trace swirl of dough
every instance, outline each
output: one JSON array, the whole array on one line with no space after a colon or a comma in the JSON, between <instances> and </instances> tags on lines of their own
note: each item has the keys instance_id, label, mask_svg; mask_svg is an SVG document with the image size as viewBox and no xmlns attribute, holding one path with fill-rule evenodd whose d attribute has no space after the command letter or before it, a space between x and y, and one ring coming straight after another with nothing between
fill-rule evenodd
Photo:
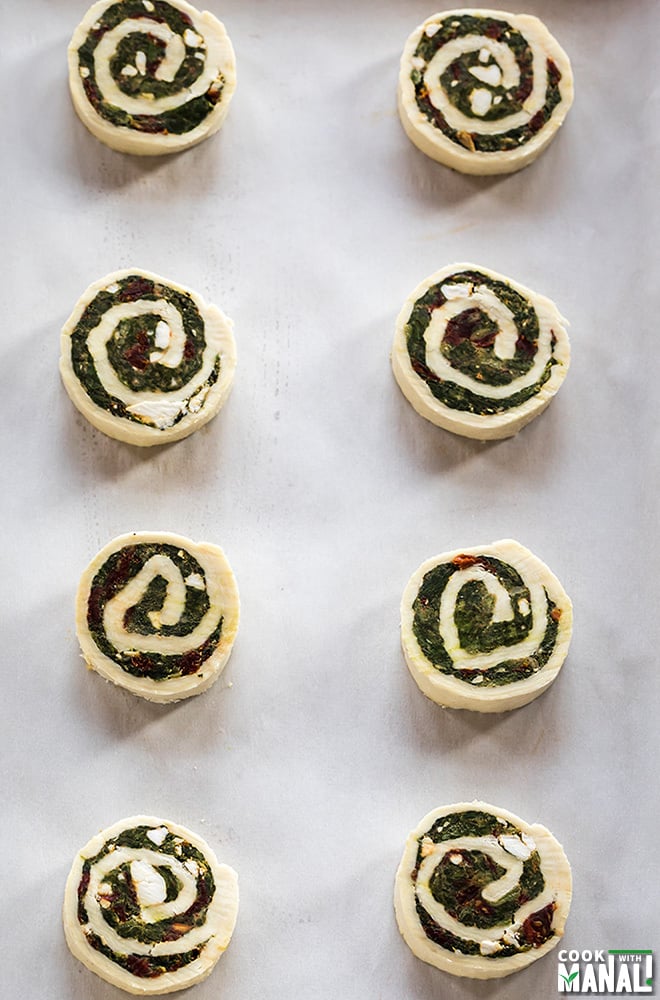
<instances>
[{"instance_id":1,"label":"swirl of dough","mask_svg":"<svg viewBox=\"0 0 660 1000\"><path fill-rule=\"evenodd\" d=\"M187 288L143 270L124 270L112 273L92 284L84 293L62 330L60 369L64 385L75 406L95 427L112 437L143 447L183 439L210 420L224 404L232 385L236 366L236 353L231 321L218 309Z\"/></svg>"},{"instance_id":2,"label":"swirl of dough","mask_svg":"<svg viewBox=\"0 0 660 1000\"><path fill-rule=\"evenodd\" d=\"M486 440L512 436L547 407L563 381L570 363L570 349L564 321L552 301L497 273L473 264L456 264L445 267L422 282L407 299L398 317L392 353L393 373L404 395L421 415L432 422L459 435Z\"/></svg>"},{"instance_id":3,"label":"swirl of dough","mask_svg":"<svg viewBox=\"0 0 660 1000\"><path fill-rule=\"evenodd\" d=\"M425 695L442 706L485 712L498 712L520 707L537 697L554 681L566 657L572 633L572 603L559 582L544 563L516 541L503 540L490 545L449 552L426 561L411 578L404 591L401 608L403 652L410 672Z\"/></svg>"},{"instance_id":4,"label":"swirl of dough","mask_svg":"<svg viewBox=\"0 0 660 1000\"><path fill-rule=\"evenodd\" d=\"M229 866L219 864L212 850L200 837L173 823L148 816L138 816L120 821L93 838L76 856L66 884L63 917L66 940L73 955L103 979L128 992L143 995L168 993L185 988L206 978L230 942L238 912L238 885L236 873Z\"/></svg>"},{"instance_id":5,"label":"swirl of dough","mask_svg":"<svg viewBox=\"0 0 660 1000\"><path fill-rule=\"evenodd\" d=\"M418 958L455 975L482 979L503 977L526 966L551 950L561 938L570 906L572 888L570 867L562 848L548 830L538 824L531 826L509 812L480 801L440 807L427 815L409 836L395 882L395 911L401 935Z\"/></svg>"},{"instance_id":6,"label":"swirl of dough","mask_svg":"<svg viewBox=\"0 0 660 1000\"><path fill-rule=\"evenodd\" d=\"M534 160L551 141L564 120L573 100L573 79L568 57L540 20L530 15L516 15L501 11L466 9L441 12L424 21L409 37L402 56L399 83L399 112L404 129L413 143L432 158L462 172L477 174L507 173L518 170Z\"/></svg>"},{"instance_id":7,"label":"swirl of dough","mask_svg":"<svg viewBox=\"0 0 660 1000\"><path fill-rule=\"evenodd\" d=\"M141 532L119 536L102 549L81 576L76 603L76 627L81 648L88 665L110 681L152 701L165 702L178 700L204 691L217 679L229 657L238 628L239 604L237 585L222 549L207 543L196 543L175 534Z\"/></svg>"},{"instance_id":8,"label":"swirl of dough","mask_svg":"<svg viewBox=\"0 0 660 1000\"><path fill-rule=\"evenodd\" d=\"M224 26L209 12L201 13L184 0L99 0L89 10L74 32L68 51L70 89L75 109L84 124L102 142L120 151L144 155L156 155L185 149L201 141L219 129L225 117L236 83L234 52Z\"/></svg>"}]
</instances>

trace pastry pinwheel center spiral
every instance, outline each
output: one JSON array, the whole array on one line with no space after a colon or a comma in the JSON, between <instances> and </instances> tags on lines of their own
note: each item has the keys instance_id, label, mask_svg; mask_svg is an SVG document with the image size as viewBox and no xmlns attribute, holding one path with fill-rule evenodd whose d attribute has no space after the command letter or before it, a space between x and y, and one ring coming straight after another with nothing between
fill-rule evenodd
<instances>
[{"instance_id":1,"label":"pastry pinwheel center spiral","mask_svg":"<svg viewBox=\"0 0 660 1000\"><path fill-rule=\"evenodd\" d=\"M523 34L505 20L493 17L454 12L447 18L427 24L414 51L411 75L417 106L426 119L451 141L474 152L491 153L520 147L534 137L544 126L561 100L560 83L562 76L555 62L530 44Z\"/></svg>"},{"instance_id":2,"label":"pastry pinwheel center spiral","mask_svg":"<svg viewBox=\"0 0 660 1000\"><path fill-rule=\"evenodd\" d=\"M82 313L70 335L71 362L75 376L93 403L117 417L140 424L146 423L161 429L171 427L202 406L210 387L219 380L221 365L220 355L209 356L203 318L191 294L139 274L131 274L117 280L97 292ZM159 400L157 411L146 394L152 394ZM177 394L177 398L167 399L170 394Z\"/></svg>"},{"instance_id":3,"label":"pastry pinwheel center spiral","mask_svg":"<svg viewBox=\"0 0 660 1000\"><path fill-rule=\"evenodd\" d=\"M533 303L511 286L474 269L453 273L443 280L430 286L415 302L405 327L407 351L413 370L437 400L450 408L480 415L496 414L517 407L535 395L551 377L556 339L551 330L542 330Z\"/></svg>"},{"instance_id":4,"label":"pastry pinwheel center spiral","mask_svg":"<svg viewBox=\"0 0 660 1000\"><path fill-rule=\"evenodd\" d=\"M470 685L501 686L530 677L546 665L556 647L561 610L550 597L545 587L537 581L528 584L513 566L492 556L465 554L435 566L425 574L413 603L413 632L425 657L435 669Z\"/></svg>"},{"instance_id":5,"label":"pastry pinwheel center spiral","mask_svg":"<svg viewBox=\"0 0 660 1000\"><path fill-rule=\"evenodd\" d=\"M79 72L86 97L96 112L111 124L146 133L182 135L198 127L213 110L221 98L225 80L215 61L210 58L206 41L186 12L163 0L121 0L106 9L92 26L78 52Z\"/></svg>"},{"instance_id":6,"label":"pastry pinwheel center spiral","mask_svg":"<svg viewBox=\"0 0 660 1000\"><path fill-rule=\"evenodd\" d=\"M533 839L506 820L478 810L443 815L419 838L415 866L411 876L414 887L416 913L426 937L447 950L496 959L505 958L543 945L554 933L552 924L555 905L552 895L547 893L540 857Z\"/></svg>"},{"instance_id":7,"label":"pastry pinwheel center spiral","mask_svg":"<svg viewBox=\"0 0 660 1000\"><path fill-rule=\"evenodd\" d=\"M137 826L122 831L118 836L111 838L95 856L84 861L77 891L77 917L87 941L91 947L138 978L154 978L181 968L199 958L210 932L206 928L207 912L217 890L211 868L202 852L166 827Z\"/></svg>"},{"instance_id":8,"label":"pastry pinwheel center spiral","mask_svg":"<svg viewBox=\"0 0 660 1000\"><path fill-rule=\"evenodd\" d=\"M98 649L127 673L157 681L196 673L217 648L221 637L224 616L210 602L204 569L190 553L173 545L144 542L123 547L109 556L93 577L87 603L87 623L90 634Z\"/></svg>"}]
</instances>

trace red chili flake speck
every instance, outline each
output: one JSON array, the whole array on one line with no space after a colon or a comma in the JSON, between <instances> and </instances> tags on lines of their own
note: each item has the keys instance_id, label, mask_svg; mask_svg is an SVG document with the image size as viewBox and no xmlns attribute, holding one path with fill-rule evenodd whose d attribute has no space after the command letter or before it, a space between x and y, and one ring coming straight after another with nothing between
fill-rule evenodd
<instances>
[{"instance_id":1,"label":"red chili flake speck","mask_svg":"<svg viewBox=\"0 0 660 1000\"><path fill-rule=\"evenodd\" d=\"M546 120L544 111L542 108L533 116L528 125L529 129L532 133L538 132L544 125Z\"/></svg>"},{"instance_id":2,"label":"red chili flake speck","mask_svg":"<svg viewBox=\"0 0 660 1000\"><path fill-rule=\"evenodd\" d=\"M125 285L120 292L118 297L121 302L135 301L148 294L153 294L153 281L142 278L137 278Z\"/></svg>"},{"instance_id":3,"label":"red chili flake speck","mask_svg":"<svg viewBox=\"0 0 660 1000\"><path fill-rule=\"evenodd\" d=\"M452 559L452 564L456 566L460 569L466 569L476 564L477 562L477 557L465 554L459 554Z\"/></svg>"},{"instance_id":4,"label":"red chili flake speck","mask_svg":"<svg viewBox=\"0 0 660 1000\"><path fill-rule=\"evenodd\" d=\"M556 86L562 78L562 74L555 63L552 59L547 59L547 71L549 80L552 85Z\"/></svg>"}]
</instances>

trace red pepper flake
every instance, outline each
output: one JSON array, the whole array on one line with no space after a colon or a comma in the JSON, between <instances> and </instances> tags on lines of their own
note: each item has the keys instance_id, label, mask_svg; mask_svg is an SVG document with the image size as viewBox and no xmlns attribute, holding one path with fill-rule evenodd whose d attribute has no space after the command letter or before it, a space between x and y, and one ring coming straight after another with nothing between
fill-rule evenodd
<instances>
[{"instance_id":1,"label":"red pepper flake","mask_svg":"<svg viewBox=\"0 0 660 1000\"><path fill-rule=\"evenodd\" d=\"M135 130L149 134L168 134L168 130L159 117L154 115L142 115L133 117L132 126Z\"/></svg>"},{"instance_id":2,"label":"red pepper flake","mask_svg":"<svg viewBox=\"0 0 660 1000\"><path fill-rule=\"evenodd\" d=\"M544 126L546 119L545 112L542 108L533 116L528 125L530 132L537 133Z\"/></svg>"},{"instance_id":3,"label":"red pepper flake","mask_svg":"<svg viewBox=\"0 0 660 1000\"><path fill-rule=\"evenodd\" d=\"M556 908L556 904L552 902L543 908L533 913L523 922L522 929L522 934L525 940L534 947L539 947L552 936L552 920L553 914Z\"/></svg>"},{"instance_id":4,"label":"red pepper flake","mask_svg":"<svg viewBox=\"0 0 660 1000\"><path fill-rule=\"evenodd\" d=\"M557 622L560 620L562 613L561 607L554 607L551 612L550 615L553 620Z\"/></svg>"},{"instance_id":5,"label":"red pepper flake","mask_svg":"<svg viewBox=\"0 0 660 1000\"><path fill-rule=\"evenodd\" d=\"M488 37L493 39L498 40L502 37L503 31L502 26L495 23L490 23L484 30L484 34Z\"/></svg>"},{"instance_id":6,"label":"red pepper flake","mask_svg":"<svg viewBox=\"0 0 660 1000\"><path fill-rule=\"evenodd\" d=\"M194 342L192 338L188 337L185 342L183 354L185 359L190 359L194 357L195 353L195 346Z\"/></svg>"},{"instance_id":7,"label":"red pepper flake","mask_svg":"<svg viewBox=\"0 0 660 1000\"><path fill-rule=\"evenodd\" d=\"M89 77L83 79L83 88L87 98L90 102L94 106L102 101L102 98L100 90L94 81Z\"/></svg>"},{"instance_id":8,"label":"red pepper flake","mask_svg":"<svg viewBox=\"0 0 660 1000\"><path fill-rule=\"evenodd\" d=\"M136 278L123 287L118 296L119 300L123 302L136 301L147 295L153 294L154 285L151 280L143 278Z\"/></svg>"},{"instance_id":9,"label":"red pepper flake","mask_svg":"<svg viewBox=\"0 0 660 1000\"><path fill-rule=\"evenodd\" d=\"M497 326L490 329L484 327L484 321L485 315L482 309L475 307L465 309L465 310L448 321L443 338L444 342L450 346L456 346L466 340L470 340L476 347L485 348L492 347L495 343L498 332Z\"/></svg>"},{"instance_id":10,"label":"red pepper flake","mask_svg":"<svg viewBox=\"0 0 660 1000\"><path fill-rule=\"evenodd\" d=\"M531 94L533 87L533 76L531 72L525 76L520 86L518 87L513 96L514 101L519 104L523 104Z\"/></svg>"},{"instance_id":11,"label":"red pepper flake","mask_svg":"<svg viewBox=\"0 0 660 1000\"><path fill-rule=\"evenodd\" d=\"M562 78L562 74L553 60L549 58L547 60L547 72L549 81L551 85L556 86Z\"/></svg>"},{"instance_id":12,"label":"red pepper flake","mask_svg":"<svg viewBox=\"0 0 660 1000\"><path fill-rule=\"evenodd\" d=\"M452 559L452 564L456 566L460 569L466 569L476 564L478 560L476 556L464 554L459 554Z\"/></svg>"},{"instance_id":13,"label":"red pepper flake","mask_svg":"<svg viewBox=\"0 0 660 1000\"><path fill-rule=\"evenodd\" d=\"M79 902L83 902L82 901L87 891L90 881L91 874L89 869L83 873L83 874L79 883L77 893Z\"/></svg>"},{"instance_id":14,"label":"red pepper flake","mask_svg":"<svg viewBox=\"0 0 660 1000\"><path fill-rule=\"evenodd\" d=\"M187 652L180 657L179 668L181 675L186 676L197 672L203 663L201 648Z\"/></svg>"},{"instance_id":15,"label":"red pepper flake","mask_svg":"<svg viewBox=\"0 0 660 1000\"><path fill-rule=\"evenodd\" d=\"M139 955L131 954L126 957L126 969L133 975L140 978L153 978L159 976L163 970L158 966L154 966L152 962L148 957Z\"/></svg>"},{"instance_id":16,"label":"red pepper flake","mask_svg":"<svg viewBox=\"0 0 660 1000\"><path fill-rule=\"evenodd\" d=\"M150 676L154 665L148 655L140 652L130 655L130 662L134 669L142 676Z\"/></svg>"},{"instance_id":17,"label":"red pepper flake","mask_svg":"<svg viewBox=\"0 0 660 1000\"><path fill-rule=\"evenodd\" d=\"M411 361L411 365L416 374L426 382L434 382L439 384L443 382L443 379L437 375L429 368L425 364L414 358Z\"/></svg>"},{"instance_id":18,"label":"red pepper flake","mask_svg":"<svg viewBox=\"0 0 660 1000\"><path fill-rule=\"evenodd\" d=\"M87 618L92 630L97 630L102 627L104 604L121 589L129 577L136 555L136 550L134 546L127 546L122 550L118 560L112 571L108 572L103 585L96 585L91 587L88 602Z\"/></svg>"},{"instance_id":19,"label":"red pepper flake","mask_svg":"<svg viewBox=\"0 0 660 1000\"><path fill-rule=\"evenodd\" d=\"M515 347L517 352L524 354L531 357L537 353L537 343L522 336L518 336Z\"/></svg>"},{"instance_id":20,"label":"red pepper flake","mask_svg":"<svg viewBox=\"0 0 660 1000\"><path fill-rule=\"evenodd\" d=\"M135 342L125 349L122 356L132 367L141 372L145 371L148 367L150 362L149 355L151 348L148 332L144 330L139 330L135 337Z\"/></svg>"}]
</instances>

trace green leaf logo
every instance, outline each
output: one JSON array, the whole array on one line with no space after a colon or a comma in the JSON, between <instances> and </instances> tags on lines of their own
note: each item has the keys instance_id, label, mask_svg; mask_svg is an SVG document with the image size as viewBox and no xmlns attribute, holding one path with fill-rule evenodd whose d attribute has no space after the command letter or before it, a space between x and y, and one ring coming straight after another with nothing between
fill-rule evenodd
<instances>
[{"instance_id":1,"label":"green leaf logo","mask_svg":"<svg viewBox=\"0 0 660 1000\"><path fill-rule=\"evenodd\" d=\"M561 978L564 979L567 984L569 984L577 977L578 973L579 972L575 971L567 977L562 975Z\"/></svg>"}]
</instances>

